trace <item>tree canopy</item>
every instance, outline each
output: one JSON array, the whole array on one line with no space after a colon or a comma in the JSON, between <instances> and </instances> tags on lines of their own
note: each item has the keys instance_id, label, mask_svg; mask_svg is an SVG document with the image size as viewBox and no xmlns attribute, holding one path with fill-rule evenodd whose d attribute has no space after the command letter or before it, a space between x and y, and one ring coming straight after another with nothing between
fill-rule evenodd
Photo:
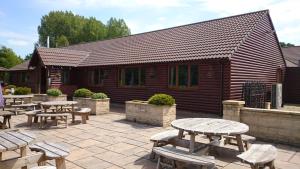
<instances>
[{"instance_id":1,"label":"tree canopy","mask_svg":"<svg viewBox=\"0 0 300 169\"><path fill-rule=\"evenodd\" d=\"M19 57L21 56L17 56L12 49L8 48L4 46L1 46L0 51L0 65L1 67L10 68L18 64L22 63L23 60Z\"/></svg>"},{"instance_id":2,"label":"tree canopy","mask_svg":"<svg viewBox=\"0 0 300 169\"><path fill-rule=\"evenodd\" d=\"M42 46L46 46L47 42L47 36L51 37L50 38L50 47L60 47L75 44L82 42L88 42L124 36L130 35L130 30L123 19L111 18L106 25L100 21L93 17L88 18L78 15L73 14L71 11L52 11L43 16L41 20L41 24L38 26L39 42Z\"/></svg>"},{"instance_id":3,"label":"tree canopy","mask_svg":"<svg viewBox=\"0 0 300 169\"><path fill-rule=\"evenodd\" d=\"M295 46L294 44L282 42L279 42L280 46L283 48Z\"/></svg>"}]
</instances>

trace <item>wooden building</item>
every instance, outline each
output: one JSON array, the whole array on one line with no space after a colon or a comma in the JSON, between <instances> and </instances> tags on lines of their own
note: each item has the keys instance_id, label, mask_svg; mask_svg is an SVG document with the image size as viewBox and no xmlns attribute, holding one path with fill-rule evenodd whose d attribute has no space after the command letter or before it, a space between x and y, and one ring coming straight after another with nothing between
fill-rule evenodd
<instances>
[{"instance_id":1,"label":"wooden building","mask_svg":"<svg viewBox=\"0 0 300 169\"><path fill-rule=\"evenodd\" d=\"M175 97L178 108L195 111L220 114L222 109L222 100L233 99L241 99L242 84L249 80L260 80L270 85L275 82L280 82L282 78L282 72L285 68L285 63L268 10L255 12L207 21L155 31L143 33L115 39L73 45L63 48L37 48L28 66L36 72L36 91L45 92L47 88L52 87L60 88L66 93L71 95L75 89L83 87L88 88L95 92L104 92L108 94L112 102L124 103L125 100L140 99L144 100L156 93L166 93Z\"/></svg>"}]
</instances>

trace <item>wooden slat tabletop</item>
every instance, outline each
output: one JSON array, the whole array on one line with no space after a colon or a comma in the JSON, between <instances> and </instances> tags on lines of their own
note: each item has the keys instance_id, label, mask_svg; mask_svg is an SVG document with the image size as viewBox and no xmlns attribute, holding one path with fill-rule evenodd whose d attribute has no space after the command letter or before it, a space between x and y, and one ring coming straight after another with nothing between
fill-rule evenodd
<instances>
[{"instance_id":1,"label":"wooden slat tabletop","mask_svg":"<svg viewBox=\"0 0 300 169\"><path fill-rule=\"evenodd\" d=\"M56 143L40 142L29 146L31 150L36 151L40 151L44 153L47 158L52 159L58 158L65 157L69 155L69 149L68 149L65 147Z\"/></svg>"},{"instance_id":2,"label":"wooden slat tabletop","mask_svg":"<svg viewBox=\"0 0 300 169\"><path fill-rule=\"evenodd\" d=\"M249 129L248 125L239 122L221 119L205 118L184 118L186 119L182 119L176 120L171 123L172 127L189 132L203 134L224 135L230 135L241 134L246 133Z\"/></svg>"},{"instance_id":3,"label":"wooden slat tabletop","mask_svg":"<svg viewBox=\"0 0 300 169\"><path fill-rule=\"evenodd\" d=\"M23 147L29 144L35 140L35 136L26 132L20 131L3 131L1 132L0 133L0 152L11 151L11 150L15 150L21 147Z\"/></svg>"}]
</instances>

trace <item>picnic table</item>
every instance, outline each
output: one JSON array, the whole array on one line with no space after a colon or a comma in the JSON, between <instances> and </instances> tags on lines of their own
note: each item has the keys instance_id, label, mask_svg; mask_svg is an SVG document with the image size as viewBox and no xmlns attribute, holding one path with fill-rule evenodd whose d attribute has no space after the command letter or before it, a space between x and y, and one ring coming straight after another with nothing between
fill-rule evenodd
<instances>
[{"instance_id":1,"label":"picnic table","mask_svg":"<svg viewBox=\"0 0 300 169\"><path fill-rule=\"evenodd\" d=\"M27 154L27 146L35 140L35 135L23 131L15 130L11 130L9 131L1 131L0 134L0 161L4 159L2 157L2 153L3 153L7 151L13 151L19 149L20 149L20 153L21 157L25 157Z\"/></svg>"},{"instance_id":2,"label":"picnic table","mask_svg":"<svg viewBox=\"0 0 300 169\"><path fill-rule=\"evenodd\" d=\"M64 107L72 106L69 108L71 108L69 112L72 114L72 122L75 122L74 110L74 106L78 103L75 101L50 101L46 102L42 102L41 104L44 110L44 113L50 113L46 111L51 107L55 107L55 112L53 113L59 113L64 111Z\"/></svg>"},{"instance_id":3,"label":"picnic table","mask_svg":"<svg viewBox=\"0 0 300 169\"><path fill-rule=\"evenodd\" d=\"M6 104L6 100L8 99L12 99L13 101L13 105L17 104L16 103L16 100L21 100L21 103L24 99L29 98L33 98L33 95L3 95L5 106Z\"/></svg>"},{"instance_id":4,"label":"picnic table","mask_svg":"<svg viewBox=\"0 0 300 169\"><path fill-rule=\"evenodd\" d=\"M13 109L14 108L16 109L14 110L16 115L18 114L18 109L24 109L31 108L31 110L36 110L36 106L38 106L38 104L32 103L29 103L25 104L20 104L12 105Z\"/></svg>"},{"instance_id":5,"label":"picnic table","mask_svg":"<svg viewBox=\"0 0 300 169\"><path fill-rule=\"evenodd\" d=\"M0 116L4 117L3 118L3 120L4 121L0 122L1 126L0 128L4 128L2 129L6 128L10 128L11 127L10 122L11 116L14 115L12 112L8 111L0 111ZM8 123L8 127L7 125Z\"/></svg>"},{"instance_id":6,"label":"picnic table","mask_svg":"<svg viewBox=\"0 0 300 169\"><path fill-rule=\"evenodd\" d=\"M249 128L249 126L245 124L239 122L221 119L207 118L183 118L185 119L180 119L176 120L171 123L171 126L179 130L178 137L181 138L184 131L188 132L190 136L190 140L189 149L190 152L194 152L195 148L195 136L198 134L202 134L210 136L214 136L231 135L236 137L239 150L239 151L243 152L245 151L242 140L241 135L242 134L248 132Z\"/></svg>"}]
</instances>

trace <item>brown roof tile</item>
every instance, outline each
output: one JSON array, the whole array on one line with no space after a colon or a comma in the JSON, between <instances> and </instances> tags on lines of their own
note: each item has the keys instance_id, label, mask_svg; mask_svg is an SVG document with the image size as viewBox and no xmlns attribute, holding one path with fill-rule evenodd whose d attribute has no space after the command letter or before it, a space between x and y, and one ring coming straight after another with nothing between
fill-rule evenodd
<instances>
[{"instance_id":1,"label":"brown roof tile","mask_svg":"<svg viewBox=\"0 0 300 169\"><path fill-rule=\"evenodd\" d=\"M260 20L267 15L268 11L265 10L241 15L207 21L181 26L155 31L133 35L125 37L108 40L87 43L69 46L62 49L48 49L46 53L39 52L44 62L48 64L54 64L79 66L114 65L123 64L146 63L177 61L204 59L230 57L235 50L243 40L253 29ZM73 54L56 52L58 50L68 50L74 50ZM85 51L90 53L79 54L79 51ZM81 62L76 64L74 60L80 61ZM77 56L75 51L78 51ZM76 59L72 60L73 56Z\"/></svg>"},{"instance_id":2,"label":"brown roof tile","mask_svg":"<svg viewBox=\"0 0 300 169\"><path fill-rule=\"evenodd\" d=\"M299 64L300 60L300 46L293 46L295 47L282 48L282 51L288 67L295 67L300 66Z\"/></svg>"},{"instance_id":3,"label":"brown roof tile","mask_svg":"<svg viewBox=\"0 0 300 169\"><path fill-rule=\"evenodd\" d=\"M29 60L28 61L24 61L24 62L13 67L7 70L12 71L27 70L28 70Z\"/></svg>"}]
</instances>

